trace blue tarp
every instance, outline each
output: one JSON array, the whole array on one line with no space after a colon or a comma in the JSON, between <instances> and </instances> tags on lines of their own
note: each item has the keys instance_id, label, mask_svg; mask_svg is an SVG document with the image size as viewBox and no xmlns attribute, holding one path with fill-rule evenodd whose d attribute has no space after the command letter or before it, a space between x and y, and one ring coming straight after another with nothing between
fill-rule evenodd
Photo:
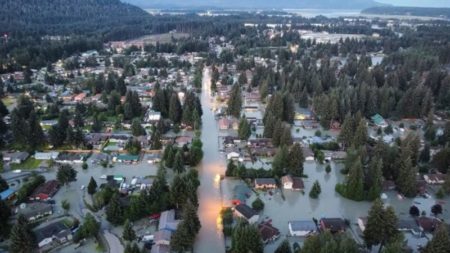
<instances>
[{"instance_id":1,"label":"blue tarp","mask_svg":"<svg viewBox=\"0 0 450 253\"><path fill-rule=\"evenodd\" d=\"M14 190L10 188L0 193L0 199L3 200L7 199L15 193L15 190Z\"/></svg>"}]
</instances>

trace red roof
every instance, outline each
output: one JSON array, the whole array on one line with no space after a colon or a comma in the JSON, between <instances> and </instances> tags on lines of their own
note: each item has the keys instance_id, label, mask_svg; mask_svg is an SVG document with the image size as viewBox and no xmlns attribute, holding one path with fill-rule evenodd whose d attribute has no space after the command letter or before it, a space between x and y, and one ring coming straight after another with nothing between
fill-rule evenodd
<instances>
[{"instance_id":1,"label":"red roof","mask_svg":"<svg viewBox=\"0 0 450 253\"><path fill-rule=\"evenodd\" d=\"M59 184L58 181L54 180L50 180L42 184L35 189L33 193L30 197L30 199L36 199L45 200L55 195L59 188Z\"/></svg>"}]
</instances>

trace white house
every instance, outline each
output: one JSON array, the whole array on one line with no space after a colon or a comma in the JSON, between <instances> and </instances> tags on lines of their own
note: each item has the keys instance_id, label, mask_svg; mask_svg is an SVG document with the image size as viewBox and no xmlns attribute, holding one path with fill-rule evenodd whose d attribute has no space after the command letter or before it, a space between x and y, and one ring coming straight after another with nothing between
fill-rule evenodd
<instances>
[{"instance_id":1,"label":"white house","mask_svg":"<svg viewBox=\"0 0 450 253\"><path fill-rule=\"evenodd\" d=\"M53 160L57 158L59 154L60 153L55 151L53 152L36 152L34 156L35 159L38 160Z\"/></svg>"},{"instance_id":2,"label":"white house","mask_svg":"<svg viewBox=\"0 0 450 253\"><path fill-rule=\"evenodd\" d=\"M293 180L291 176L290 175L286 175L281 178L282 184L284 189L290 189L288 190L292 189L293 185Z\"/></svg>"},{"instance_id":3,"label":"white house","mask_svg":"<svg viewBox=\"0 0 450 253\"><path fill-rule=\"evenodd\" d=\"M227 154L227 159L230 160L235 160L239 159L240 155L239 153L235 152L231 152Z\"/></svg>"}]
</instances>

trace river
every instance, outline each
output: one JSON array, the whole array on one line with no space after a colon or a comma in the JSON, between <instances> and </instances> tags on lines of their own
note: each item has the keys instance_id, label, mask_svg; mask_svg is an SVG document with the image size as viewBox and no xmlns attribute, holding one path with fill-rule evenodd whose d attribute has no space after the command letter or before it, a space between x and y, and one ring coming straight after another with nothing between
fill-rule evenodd
<instances>
[{"instance_id":1,"label":"river","mask_svg":"<svg viewBox=\"0 0 450 253\"><path fill-rule=\"evenodd\" d=\"M223 235L221 227L220 213L222 206L220 187L220 175L224 174L226 165L223 156L219 153L218 144L219 130L212 110L213 106L213 98L210 89L210 72L209 68L205 68L203 75L203 79L201 99L203 112L202 121L202 130L201 139L203 143L204 158L199 166L199 175L201 183L199 190L199 208L198 213L202 226L194 246L194 252L199 253L225 253L225 247Z\"/></svg>"}]
</instances>

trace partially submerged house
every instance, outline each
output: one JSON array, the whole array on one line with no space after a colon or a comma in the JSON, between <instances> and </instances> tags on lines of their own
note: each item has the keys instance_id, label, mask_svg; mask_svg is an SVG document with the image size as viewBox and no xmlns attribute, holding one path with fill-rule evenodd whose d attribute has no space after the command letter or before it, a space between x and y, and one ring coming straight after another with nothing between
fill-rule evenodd
<instances>
[{"instance_id":1,"label":"partially submerged house","mask_svg":"<svg viewBox=\"0 0 450 253\"><path fill-rule=\"evenodd\" d=\"M340 218L322 218L320 221L320 226L321 230L326 231L328 231L332 233L338 233L345 232L347 228L347 225L344 219Z\"/></svg>"},{"instance_id":2,"label":"partially submerged house","mask_svg":"<svg viewBox=\"0 0 450 253\"><path fill-rule=\"evenodd\" d=\"M259 216L256 211L252 209L252 208L245 204L239 204L234 208L234 212L236 216L243 218L249 222L251 224L258 222L259 218Z\"/></svg>"},{"instance_id":3,"label":"partially submerged house","mask_svg":"<svg viewBox=\"0 0 450 253\"><path fill-rule=\"evenodd\" d=\"M270 178L256 178L255 181L255 189L260 189L264 190L271 189L275 189L277 188L277 184L275 180L276 179Z\"/></svg>"},{"instance_id":4,"label":"partially submerged house","mask_svg":"<svg viewBox=\"0 0 450 253\"><path fill-rule=\"evenodd\" d=\"M288 222L289 234L292 236L296 236L303 237L311 235L317 233L317 226L314 221L310 220L300 220L296 221L290 221Z\"/></svg>"}]
</instances>

